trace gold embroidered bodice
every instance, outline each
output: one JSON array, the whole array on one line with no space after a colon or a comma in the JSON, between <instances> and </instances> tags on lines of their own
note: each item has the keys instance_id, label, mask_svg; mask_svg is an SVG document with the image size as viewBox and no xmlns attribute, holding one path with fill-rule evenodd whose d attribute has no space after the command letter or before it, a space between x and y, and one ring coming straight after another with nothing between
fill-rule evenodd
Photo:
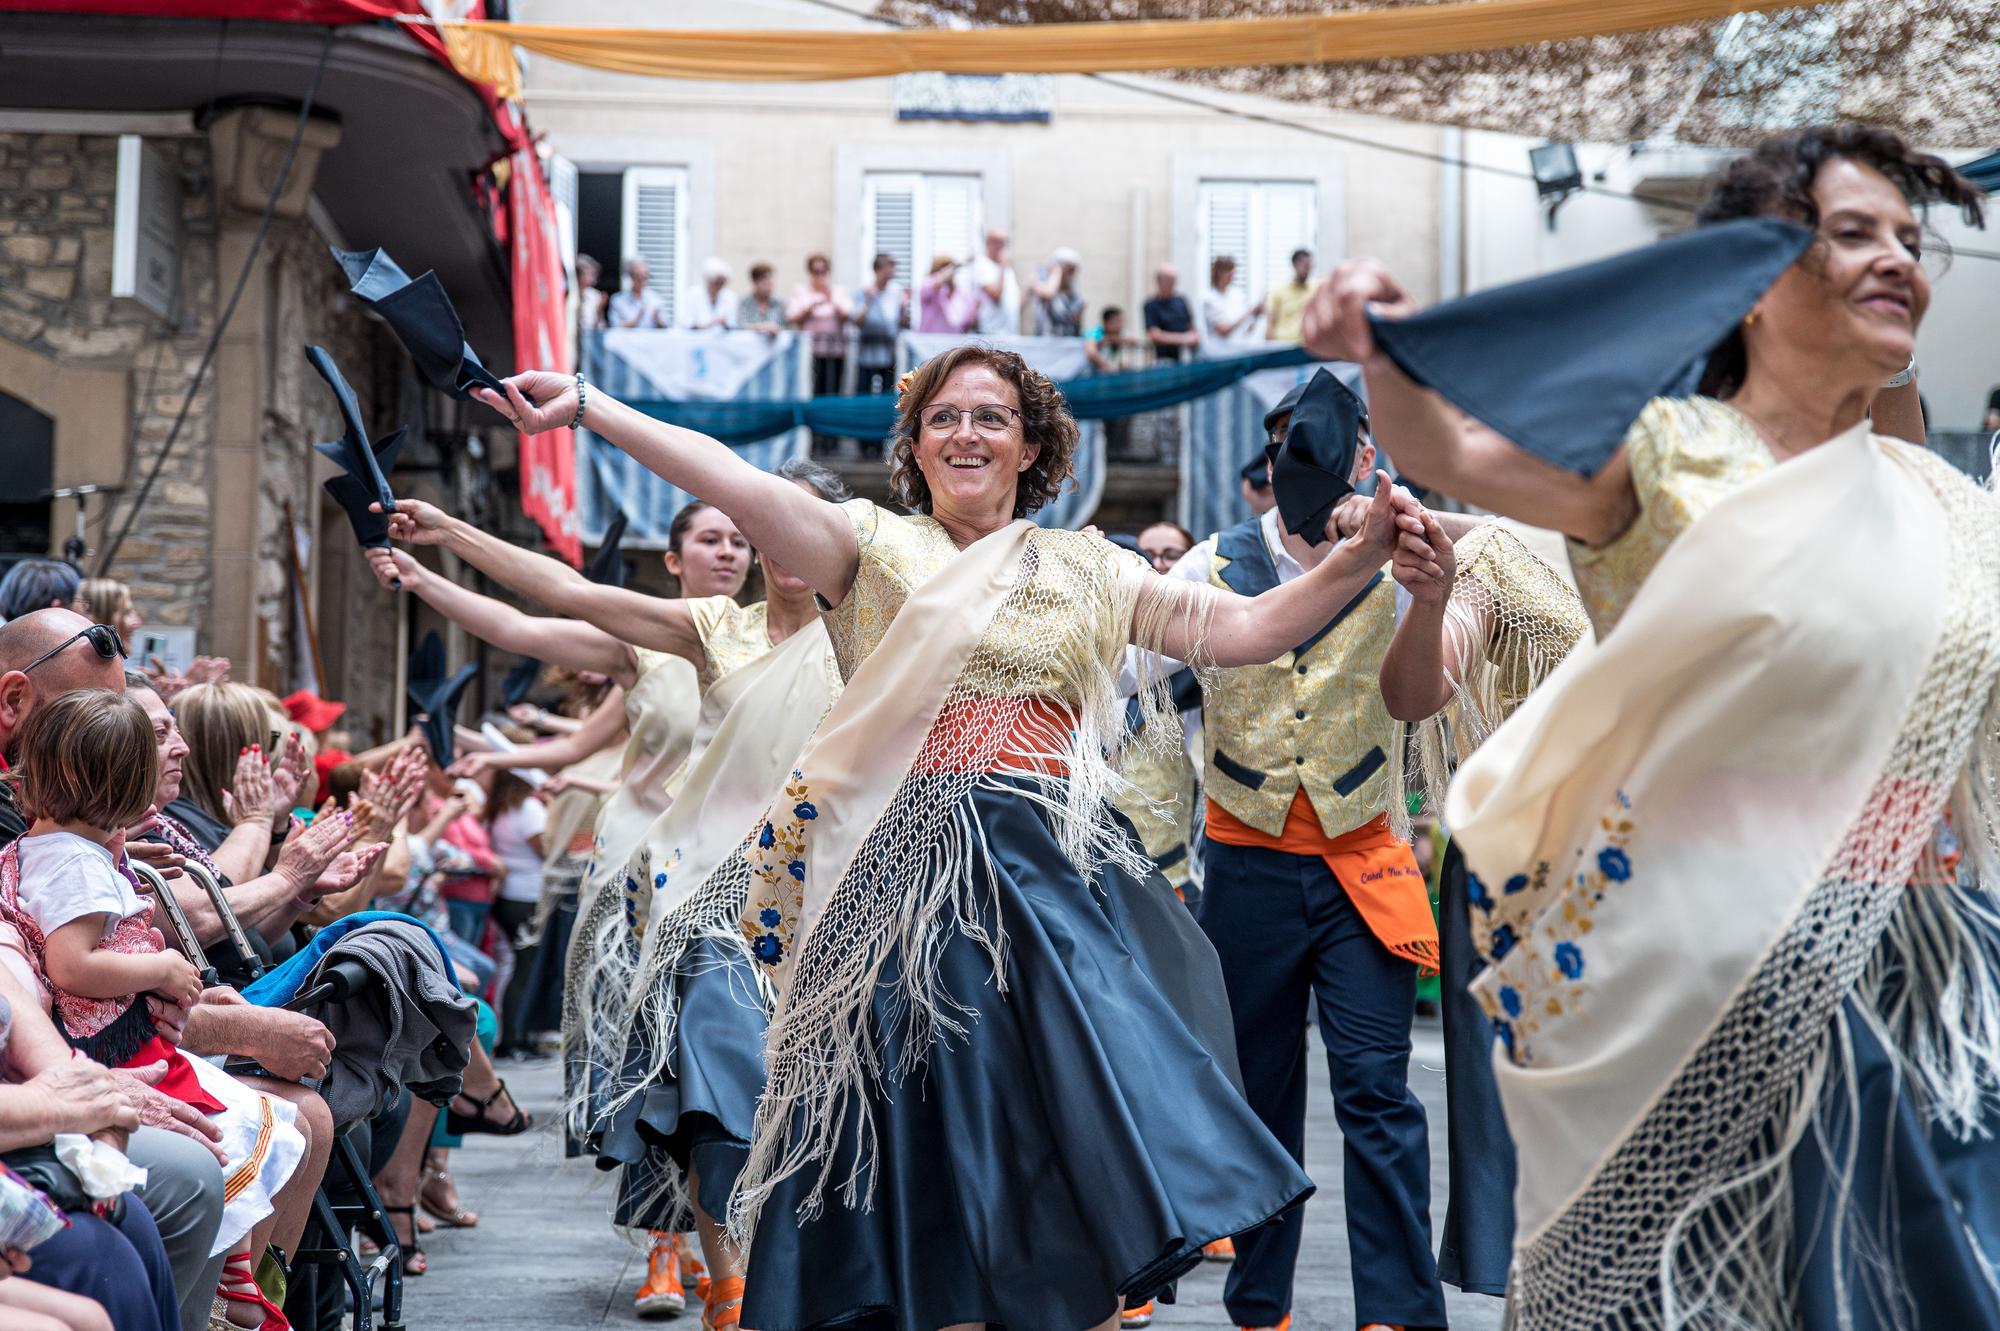
<instances>
[{"instance_id":1,"label":"gold embroidered bodice","mask_svg":"<svg viewBox=\"0 0 2000 1331\"><path fill-rule=\"evenodd\" d=\"M1588 615L1600 638L1610 631L1670 544L1723 497L1775 465L1772 456L1751 422L1733 407L1711 398L1653 399L1634 424L1623 442L1640 511L1630 527L1609 543L1595 549L1573 541L1568 544L1572 566Z\"/></svg>"},{"instance_id":2,"label":"gold embroidered bodice","mask_svg":"<svg viewBox=\"0 0 2000 1331\"><path fill-rule=\"evenodd\" d=\"M705 694L722 678L753 662L772 650L768 629L767 604L761 601L745 606L726 596L688 599L687 605L706 658L697 671L701 691Z\"/></svg>"},{"instance_id":3,"label":"gold embroidered bodice","mask_svg":"<svg viewBox=\"0 0 2000 1331\"><path fill-rule=\"evenodd\" d=\"M960 686L978 694L983 681L994 681L992 692L1019 692L998 684L997 660L1010 657L1050 658L1053 664L1092 657L1111 671L1128 639L1130 613L1116 592L1119 580L1144 564L1136 557L1096 537L1046 528L1032 534L1030 579L1024 593L1007 596L968 663ZM901 516L862 498L841 505L855 528L860 560L850 592L823 618L845 681L880 643L911 593L960 553L943 527L929 516ZM1028 688L1028 695L1080 705L1074 684L1053 668ZM1060 636L1059 651L1049 653L1051 634Z\"/></svg>"}]
</instances>

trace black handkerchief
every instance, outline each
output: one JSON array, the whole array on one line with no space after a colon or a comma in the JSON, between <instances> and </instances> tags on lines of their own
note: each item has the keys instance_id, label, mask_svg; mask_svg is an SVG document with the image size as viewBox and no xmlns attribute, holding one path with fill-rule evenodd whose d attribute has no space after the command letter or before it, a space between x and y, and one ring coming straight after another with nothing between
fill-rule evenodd
<instances>
[{"instance_id":1,"label":"black handkerchief","mask_svg":"<svg viewBox=\"0 0 2000 1331\"><path fill-rule=\"evenodd\" d=\"M434 271L413 280L380 248L363 251L331 251L347 275L354 295L379 313L408 350L421 374L433 385L460 398L469 398L472 387L483 386L505 395L500 380L487 369L465 339L461 321Z\"/></svg>"},{"instance_id":2,"label":"black handkerchief","mask_svg":"<svg viewBox=\"0 0 2000 1331\"><path fill-rule=\"evenodd\" d=\"M1359 430L1366 413L1362 401L1333 374L1321 368L1306 385L1293 406L1285 443L1277 453L1272 466L1273 493L1285 529L1315 545L1327 542L1326 525L1336 504L1354 492L1351 476L1359 443Z\"/></svg>"},{"instance_id":3,"label":"black handkerchief","mask_svg":"<svg viewBox=\"0 0 2000 1331\"><path fill-rule=\"evenodd\" d=\"M420 725L435 762L441 767L448 767L453 760L456 709L467 686L480 668L474 663L468 663L449 675L445 675L445 653L441 637L432 630L411 654L405 692L421 716Z\"/></svg>"}]
</instances>

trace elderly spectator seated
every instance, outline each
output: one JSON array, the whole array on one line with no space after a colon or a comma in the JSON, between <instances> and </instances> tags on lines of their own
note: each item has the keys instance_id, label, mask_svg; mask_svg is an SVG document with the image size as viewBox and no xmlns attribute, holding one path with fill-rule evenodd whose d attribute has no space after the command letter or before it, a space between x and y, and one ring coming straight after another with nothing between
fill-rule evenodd
<instances>
[{"instance_id":1,"label":"elderly spectator seated","mask_svg":"<svg viewBox=\"0 0 2000 1331\"><path fill-rule=\"evenodd\" d=\"M137 1191L151 1213L170 1258L185 1331L202 1331L220 1274L223 1254L210 1252L221 1221L224 1201L222 1167L211 1144L218 1136L215 1127L187 1106L158 1093L133 1073L110 1072L139 1106L140 1127L131 1134L126 1154L149 1175ZM38 703L78 689L123 687L124 670L115 634L92 634L89 620L64 608L30 612L0 627L0 768L5 768L22 727ZM0 990L10 997L14 1011L6 1067L13 1078L26 1081L70 1062L70 1050L50 1019L27 959L0 932ZM0 780L0 847L26 832L12 783ZM180 1014L155 1007L155 1021L172 1024Z\"/></svg>"},{"instance_id":2,"label":"elderly spectator seated","mask_svg":"<svg viewBox=\"0 0 2000 1331\"><path fill-rule=\"evenodd\" d=\"M621 290L611 296L608 308L609 317L608 326L612 328L656 328L669 326L666 303L650 286L650 265L646 259L637 255L626 258L623 266L624 284Z\"/></svg>"}]
</instances>

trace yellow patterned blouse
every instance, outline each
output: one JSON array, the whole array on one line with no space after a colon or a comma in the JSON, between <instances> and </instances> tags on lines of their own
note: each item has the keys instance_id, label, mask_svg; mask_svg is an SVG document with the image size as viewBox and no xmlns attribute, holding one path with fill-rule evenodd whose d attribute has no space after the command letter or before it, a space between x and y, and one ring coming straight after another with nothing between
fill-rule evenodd
<instances>
[{"instance_id":1,"label":"yellow patterned blouse","mask_svg":"<svg viewBox=\"0 0 2000 1331\"><path fill-rule=\"evenodd\" d=\"M1600 638L1618 622L1638 589L1673 541L1723 497L1775 465L1773 458L1755 427L1735 408L1709 397L1657 398L1647 405L1623 442L1640 511L1630 527L1606 545L1594 549L1571 540L1569 550L1574 574L1591 622Z\"/></svg>"},{"instance_id":2,"label":"yellow patterned blouse","mask_svg":"<svg viewBox=\"0 0 2000 1331\"><path fill-rule=\"evenodd\" d=\"M706 658L697 671L701 693L706 694L719 680L769 653L774 647L769 637L766 602L761 601L745 606L726 596L688 599L687 605Z\"/></svg>"},{"instance_id":3,"label":"yellow patterned blouse","mask_svg":"<svg viewBox=\"0 0 2000 1331\"><path fill-rule=\"evenodd\" d=\"M967 667L963 685L972 692L1021 693L1019 684L982 689L982 678L1016 677L995 658L1048 660L1051 667L1024 694L1079 704L1072 675L1059 666L1080 664L1086 654L1114 674L1129 636L1131 597L1115 594L1125 579L1151 574L1139 558L1097 537L1046 528L1033 537L1034 566L1025 596L1009 596ZM844 681L877 646L912 592L960 553L944 528L931 517L898 515L863 498L841 505L854 527L859 549L857 573L846 598L823 616Z\"/></svg>"}]
</instances>

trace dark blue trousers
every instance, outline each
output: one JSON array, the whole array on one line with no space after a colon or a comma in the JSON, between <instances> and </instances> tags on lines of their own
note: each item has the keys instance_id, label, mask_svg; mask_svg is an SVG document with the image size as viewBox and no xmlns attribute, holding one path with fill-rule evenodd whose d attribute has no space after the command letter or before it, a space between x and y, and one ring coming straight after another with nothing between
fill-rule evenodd
<instances>
[{"instance_id":1,"label":"dark blue trousers","mask_svg":"<svg viewBox=\"0 0 2000 1331\"><path fill-rule=\"evenodd\" d=\"M125 1214L116 1227L88 1213L70 1213L71 1225L30 1252L31 1268L24 1278L57 1289L94 1299L104 1307L116 1331L179 1331L181 1324L179 1304L164 1246L151 1216L136 1194L125 1197Z\"/></svg>"},{"instance_id":2,"label":"dark blue trousers","mask_svg":"<svg viewBox=\"0 0 2000 1331\"><path fill-rule=\"evenodd\" d=\"M1219 954L1232 1012L1245 1091L1252 1109L1294 1157L1304 1164L1307 1001L1312 998L1327 1053L1337 1121L1344 1137L1344 1193L1357 1321L1441 1328L1447 1320L1432 1249L1429 1215L1430 1173L1426 1115L1407 1078L1417 968L1383 948L1323 860L1259 848L1230 846L1204 837L1205 881L1199 921ZM1294 1208L1276 1221L1236 1238L1236 1259L1225 1284L1224 1302L1233 1322L1251 1327L1276 1325L1290 1310L1304 1208Z\"/></svg>"}]
</instances>

